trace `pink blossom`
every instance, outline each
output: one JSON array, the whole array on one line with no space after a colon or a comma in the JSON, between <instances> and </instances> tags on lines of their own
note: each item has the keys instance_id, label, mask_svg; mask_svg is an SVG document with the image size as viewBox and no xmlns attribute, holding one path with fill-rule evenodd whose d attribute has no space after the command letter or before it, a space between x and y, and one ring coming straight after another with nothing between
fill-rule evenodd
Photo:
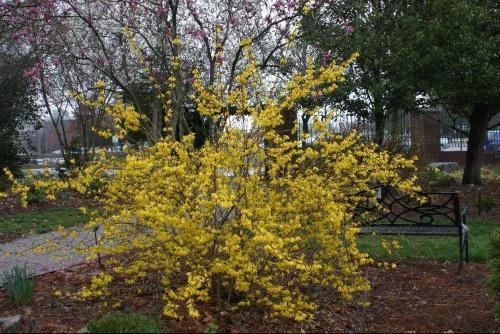
<instances>
[{"instance_id":1,"label":"pink blossom","mask_svg":"<svg viewBox=\"0 0 500 334\"><path fill-rule=\"evenodd\" d=\"M235 17L234 16L230 16L229 21L231 24L232 25L236 27L238 27L240 24L239 20Z\"/></svg>"},{"instance_id":2,"label":"pink blossom","mask_svg":"<svg viewBox=\"0 0 500 334\"><path fill-rule=\"evenodd\" d=\"M19 41L22 36L22 32L17 31L13 33L12 36L15 41Z\"/></svg>"},{"instance_id":3,"label":"pink blossom","mask_svg":"<svg viewBox=\"0 0 500 334\"><path fill-rule=\"evenodd\" d=\"M23 77L33 79L39 78L40 74L40 68L39 64L35 64L32 68L24 70L23 75Z\"/></svg>"},{"instance_id":4,"label":"pink blossom","mask_svg":"<svg viewBox=\"0 0 500 334\"><path fill-rule=\"evenodd\" d=\"M166 14L167 10L166 8L162 7L160 7L157 11L155 15L159 17L164 16Z\"/></svg>"},{"instance_id":5,"label":"pink blossom","mask_svg":"<svg viewBox=\"0 0 500 334\"><path fill-rule=\"evenodd\" d=\"M330 59L330 54L328 52L324 51L323 53L322 51L322 64L324 65L328 63Z\"/></svg>"},{"instance_id":6,"label":"pink blossom","mask_svg":"<svg viewBox=\"0 0 500 334\"><path fill-rule=\"evenodd\" d=\"M350 35L354 32L354 28L349 22L345 22L342 24L344 28L346 33L349 35Z\"/></svg>"},{"instance_id":7,"label":"pink blossom","mask_svg":"<svg viewBox=\"0 0 500 334\"><path fill-rule=\"evenodd\" d=\"M218 64L222 64L224 60L224 57L222 56L217 56L215 60L216 63Z\"/></svg>"},{"instance_id":8,"label":"pink blossom","mask_svg":"<svg viewBox=\"0 0 500 334\"><path fill-rule=\"evenodd\" d=\"M280 10L284 5L282 1L280 0L276 1L273 5L273 6L276 10Z\"/></svg>"}]
</instances>

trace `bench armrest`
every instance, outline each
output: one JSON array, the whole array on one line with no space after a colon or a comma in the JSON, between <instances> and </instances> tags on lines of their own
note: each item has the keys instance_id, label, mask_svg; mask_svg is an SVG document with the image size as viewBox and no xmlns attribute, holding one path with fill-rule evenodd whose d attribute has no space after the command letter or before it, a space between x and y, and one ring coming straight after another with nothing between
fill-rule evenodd
<instances>
[{"instance_id":1,"label":"bench armrest","mask_svg":"<svg viewBox=\"0 0 500 334\"><path fill-rule=\"evenodd\" d=\"M461 220L460 227L462 229L462 233L464 234L468 234L469 230L469 228L467 225L467 220L466 216L468 208L468 206L465 206L461 211L461 217L460 215Z\"/></svg>"},{"instance_id":2,"label":"bench armrest","mask_svg":"<svg viewBox=\"0 0 500 334\"><path fill-rule=\"evenodd\" d=\"M466 225L467 223L467 219L466 217L468 209L468 206L464 206L466 207L462 208L460 217L461 219L461 224Z\"/></svg>"},{"instance_id":3,"label":"bench armrest","mask_svg":"<svg viewBox=\"0 0 500 334\"><path fill-rule=\"evenodd\" d=\"M462 217L466 215L468 210L468 206L465 206L463 209L462 207L461 214Z\"/></svg>"}]
</instances>

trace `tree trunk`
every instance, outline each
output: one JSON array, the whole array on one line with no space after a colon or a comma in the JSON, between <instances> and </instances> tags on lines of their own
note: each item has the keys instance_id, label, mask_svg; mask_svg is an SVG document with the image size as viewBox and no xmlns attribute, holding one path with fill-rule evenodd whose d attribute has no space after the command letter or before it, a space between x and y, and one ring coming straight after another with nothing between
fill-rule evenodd
<instances>
[{"instance_id":1,"label":"tree trunk","mask_svg":"<svg viewBox=\"0 0 500 334\"><path fill-rule=\"evenodd\" d=\"M297 112L294 108L290 110L283 110L282 115L283 119L283 123L279 126L277 130L278 134L283 136L284 135L288 136L288 140L293 141L297 140L297 133L296 129L297 117Z\"/></svg>"},{"instance_id":2,"label":"tree trunk","mask_svg":"<svg viewBox=\"0 0 500 334\"><path fill-rule=\"evenodd\" d=\"M308 134L310 133L309 124L308 124L311 117L310 115L303 113L301 117L302 119L302 132L303 136ZM307 143L303 138L302 140L302 146L303 148L307 147Z\"/></svg>"},{"instance_id":3,"label":"tree trunk","mask_svg":"<svg viewBox=\"0 0 500 334\"><path fill-rule=\"evenodd\" d=\"M373 84L374 86L372 92L373 99L372 110L374 116L375 126L375 136L374 141L379 147L383 147L385 136L385 118L383 98L383 92L381 89L382 86L381 71L374 63L372 63L373 69ZM375 5L380 5L379 3Z\"/></svg>"},{"instance_id":4,"label":"tree trunk","mask_svg":"<svg viewBox=\"0 0 500 334\"><path fill-rule=\"evenodd\" d=\"M462 185L471 184L481 185L481 169L483 161L483 153L487 135L489 119L489 106L486 104L476 104L469 119L470 123L470 128L468 140L468 144L464 172L462 181Z\"/></svg>"},{"instance_id":5,"label":"tree trunk","mask_svg":"<svg viewBox=\"0 0 500 334\"><path fill-rule=\"evenodd\" d=\"M375 106L374 110L375 122L375 143L381 147L382 147L384 143L385 131L385 118L384 111L381 105L377 105L378 103Z\"/></svg>"},{"instance_id":6,"label":"tree trunk","mask_svg":"<svg viewBox=\"0 0 500 334\"><path fill-rule=\"evenodd\" d=\"M161 137L161 128L162 130L161 115L160 117L162 107L161 103L158 99L154 99L154 100L151 105L152 113L152 117L151 121L152 125L152 131L151 138L153 142L152 144L158 142Z\"/></svg>"}]
</instances>

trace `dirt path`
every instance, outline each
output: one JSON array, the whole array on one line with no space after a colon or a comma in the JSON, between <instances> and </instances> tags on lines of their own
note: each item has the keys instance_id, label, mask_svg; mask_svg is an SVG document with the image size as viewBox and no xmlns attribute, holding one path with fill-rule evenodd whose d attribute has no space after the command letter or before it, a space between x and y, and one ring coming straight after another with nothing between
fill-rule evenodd
<instances>
[{"instance_id":1,"label":"dirt path","mask_svg":"<svg viewBox=\"0 0 500 334\"><path fill-rule=\"evenodd\" d=\"M94 233L85 230L75 229L73 235L64 236L57 232L52 232L15 240L7 243L0 244L0 273L17 265L26 265L31 275L39 275L67 268L86 260L83 254L83 249L94 243Z\"/></svg>"}]
</instances>

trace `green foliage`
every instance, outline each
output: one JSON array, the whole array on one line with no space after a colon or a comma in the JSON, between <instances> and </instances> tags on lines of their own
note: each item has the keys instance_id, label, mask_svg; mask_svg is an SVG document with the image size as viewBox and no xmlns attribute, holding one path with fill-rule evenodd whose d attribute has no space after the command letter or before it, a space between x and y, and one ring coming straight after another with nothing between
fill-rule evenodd
<instances>
[{"instance_id":1,"label":"green foliage","mask_svg":"<svg viewBox=\"0 0 500 334\"><path fill-rule=\"evenodd\" d=\"M36 125L38 120L37 109L34 99L35 95L34 90L29 79L23 77L23 71L33 66L33 59L14 49L14 43L4 36L11 35L2 32L2 28L0 25L0 178L4 177L3 170L6 167L16 174L19 170L19 165L25 161L18 154L21 150L18 141L19 134L18 130L30 125Z\"/></svg>"},{"instance_id":2,"label":"green foliage","mask_svg":"<svg viewBox=\"0 0 500 334\"><path fill-rule=\"evenodd\" d=\"M27 270L25 266L22 267L17 265L10 270L5 270L3 273L3 280L2 284L5 289L7 295L16 306L31 304L32 299L34 284L33 280L28 277Z\"/></svg>"},{"instance_id":3,"label":"green foliage","mask_svg":"<svg viewBox=\"0 0 500 334\"><path fill-rule=\"evenodd\" d=\"M209 323L205 330L204 329L204 333L209 334L217 334L219 329L217 325L213 323Z\"/></svg>"},{"instance_id":4,"label":"green foliage","mask_svg":"<svg viewBox=\"0 0 500 334\"><path fill-rule=\"evenodd\" d=\"M401 110L407 111L415 108L415 98L416 92L414 83L406 74L408 48L404 47L409 37L402 29L401 20L410 10L410 5L406 2L400 2L387 0L373 1L342 0L323 3L304 17L302 24L306 33L306 41L319 47L321 55L319 61L325 61L324 57L331 59L342 58L357 51L360 55L355 64L347 72L346 81L329 97L339 109L374 120L377 132L375 140L381 144L384 137L394 144L399 141L393 125L397 123Z\"/></svg>"},{"instance_id":5,"label":"green foliage","mask_svg":"<svg viewBox=\"0 0 500 334\"><path fill-rule=\"evenodd\" d=\"M90 321L87 326L88 333L162 333L161 325L153 319L144 316L139 314L131 313L121 313L119 312L103 316L100 320Z\"/></svg>"},{"instance_id":6,"label":"green foliage","mask_svg":"<svg viewBox=\"0 0 500 334\"><path fill-rule=\"evenodd\" d=\"M490 261L491 275L489 281L489 290L492 297L495 303L496 318L500 323L500 229L496 228L492 235L491 240L490 257Z\"/></svg>"},{"instance_id":7,"label":"green foliage","mask_svg":"<svg viewBox=\"0 0 500 334\"><path fill-rule=\"evenodd\" d=\"M91 181L86 184L85 195L91 197L97 196L103 187L104 187L105 183L104 181L98 178L93 178Z\"/></svg>"},{"instance_id":8,"label":"green foliage","mask_svg":"<svg viewBox=\"0 0 500 334\"><path fill-rule=\"evenodd\" d=\"M30 204L42 203L47 202L47 195L45 189L36 186L35 184L37 180L43 180L48 178L45 176L35 176L32 178L27 178L21 179L20 184L28 186L27 199L27 204L32 205ZM57 193L57 199L66 199L69 195L67 191L62 190Z\"/></svg>"},{"instance_id":9,"label":"green foliage","mask_svg":"<svg viewBox=\"0 0 500 334\"><path fill-rule=\"evenodd\" d=\"M495 198L487 196L483 197L478 198L477 204L480 215L481 214L484 212L487 213L489 212L496 207L496 202Z\"/></svg>"},{"instance_id":10,"label":"green foliage","mask_svg":"<svg viewBox=\"0 0 500 334\"><path fill-rule=\"evenodd\" d=\"M419 182L423 185L430 185L441 186L445 187L457 184L457 180L460 179L460 176L457 177L453 172L447 172L441 171L435 168L425 168L419 172Z\"/></svg>"},{"instance_id":11,"label":"green foliage","mask_svg":"<svg viewBox=\"0 0 500 334\"><path fill-rule=\"evenodd\" d=\"M43 203L48 201L46 189L36 186L37 181L43 181L50 180L52 177L48 174L41 174L20 179L19 183L24 186L27 186L28 188L26 200L28 205L39 203ZM68 199L70 194L67 189L61 189L54 194L58 200L64 200ZM89 187L88 195L95 195L96 186L93 185Z\"/></svg>"},{"instance_id":12,"label":"green foliage","mask_svg":"<svg viewBox=\"0 0 500 334\"><path fill-rule=\"evenodd\" d=\"M23 179L22 183L30 188L29 189L27 199L28 204L42 203L46 201L45 190L38 187L35 187L34 182L30 179Z\"/></svg>"},{"instance_id":13,"label":"green foliage","mask_svg":"<svg viewBox=\"0 0 500 334\"><path fill-rule=\"evenodd\" d=\"M69 227L85 223L89 218L78 209L74 208L47 208L42 210L12 214L8 214L0 215L0 234L14 236L31 233L43 233L55 230L58 226Z\"/></svg>"},{"instance_id":14,"label":"green foliage","mask_svg":"<svg viewBox=\"0 0 500 334\"><path fill-rule=\"evenodd\" d=\"M73 138L71 142L68 146L67 148L68 160L73 160L75 164L69 165L69 166L65 164L64 166L69 168L79 166L83 163L82 158L83 160L83 155L82 150L80 146L81 146L75 138Z\"/></svg>"},{"instance_id":15,"label":"green foliage","mask_svg":"<svg viewBox=\"0 0 500 334\"><path fill-rule=\"evenodd\" d=\"M496 53L500 48L500 40L498 36L499 21L495 11L496 1L486 0L481 1L459 0L435 0L418 7L405 21L406 29L412 36L405 48L410 48L416 57L410 70L415 71L411 75L422 90L438 103L447 107L452 111L468 114L474 105L480 102L487 102L492 99L497 99L500 93L500 64Z\"/></svg>"},{"instance_id":16,"label":"green foliage","mask_svg":"<svg viewBox=\"0 0 500 334\"><path fill-rule=\"evenodd\" d=\"M481 166L480 156L484 146L482 142L486 136L488 122L499 112L500 94L500 64L498 53L500 46L500 23L496 0L435 0L423 2L401 22L407 35L411 37L404 47L411 51L412 57L406 59L409 65L406 70L406 76L412 79L422 97L422 102L428 105L443 107L454 117L463 115L470 123L469 138L468 143L471 154L467 154L462 184L481 184L480 172Z\"/></svg>"},{"instance_id":17,"label":"green foliage","mask_svg":"<svg viewBox=\"0 0 500 334\"><path fill-rule=\"evenodd\" d=\"M458 184L460 179L461 179L464 171L463 169L451 170L453 171L445 170L440 170L436 168L423 168L418 172L419 183L423 185L427 185L448 186ZM484 166L481 170L481 178L484 184L488 184L493 183L500 181L500 168L496 167L488 166Z\"/></svg>"}]
</instances>

